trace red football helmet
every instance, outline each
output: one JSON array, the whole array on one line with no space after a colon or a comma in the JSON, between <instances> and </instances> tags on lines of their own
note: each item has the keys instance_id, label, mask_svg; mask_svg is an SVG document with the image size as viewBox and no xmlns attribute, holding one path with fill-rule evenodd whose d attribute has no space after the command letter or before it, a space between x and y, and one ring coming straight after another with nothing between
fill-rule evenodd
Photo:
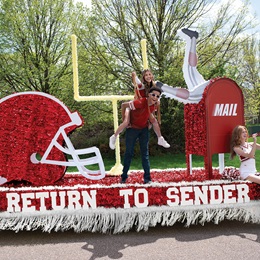
<instances>
[{"instance_id":1,"label":"red football helmet","mask_svg":"<svg viewBox=\"0 0 260 260\"><path fill-rule=\"evenodd\" d=\"M83 124L82 120L77 111L73 113L58 99L48 94L39 92L24 92L11 95L1 99L0 100L0 184L14 180L21 181L27 181L35 185L45 185L52 184L63 176L67 166L76 166L81 174L90 179L98 180L106 176L103 161L99 149L95 147L84 149L76 150L67 135L73 130ZM100 170L94 171L88 170L85 165L98 164ZM65 154L71 155L71 159L67 161ZM80 158L80 155L87 155L86 158ZM90 158L88 154L96 154Z\"/></svg>"}]
</instances>

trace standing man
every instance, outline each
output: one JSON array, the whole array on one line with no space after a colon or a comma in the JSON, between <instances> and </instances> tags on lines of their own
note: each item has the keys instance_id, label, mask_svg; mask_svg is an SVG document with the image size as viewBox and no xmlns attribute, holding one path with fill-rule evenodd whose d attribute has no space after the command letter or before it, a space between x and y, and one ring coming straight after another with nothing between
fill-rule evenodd
<instances>
[{"instance_id":1,"label":"standing man","mask_svg":"<svg viewBox=\"0 0 260 260\"><path fill-rule=\"evenodd\" d=\"M146 98L137 99L132 101L126 102L122 104L123 114L125 109L130 109L130 127L126 131L125 139L126 149L124 157L124 163L123 172L121 176L121 183L126 183L128 176L127 174L130 167L131 161L134 153L134 149L137 138L139 141L140 149L142 161L142 165L144 170L144 184L151 182L150 171L149 152L148 148L149 140L149 136L148 121L150 121L153 125L154 130L159 138L163 141L167 143L161 135L160 128L156 119L153 114L156 108L156 104L161 94L161 89L156 87L152 87L149 91L148 97Z\"/></svg>"}]
</instances>

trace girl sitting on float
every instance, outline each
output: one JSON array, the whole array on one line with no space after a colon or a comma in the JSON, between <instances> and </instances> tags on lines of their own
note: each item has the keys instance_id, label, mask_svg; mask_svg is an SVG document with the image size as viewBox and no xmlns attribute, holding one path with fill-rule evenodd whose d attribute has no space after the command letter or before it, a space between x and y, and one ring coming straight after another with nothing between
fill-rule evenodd
<instances>
[{"instance_id":1,"label":"girl sitting on float","mask_svg":"<svg viewBox=\"0 0 260 260\"><path fill-rule=\"evenodd\" d=\"M237 155L238 155L241 163L240 166L239 170L241 178L255 183L260 184L260 173L257 173L255 159L255 154L256 150L260 150L260 146L257 142L257 135L256 133L252 135L253 141L254 142L247 142L248 136L248 132L245 126L238 125L233 129L230 149L231 147L231 153L230 158L232 159Z\"/></svg>"}]
</instances>

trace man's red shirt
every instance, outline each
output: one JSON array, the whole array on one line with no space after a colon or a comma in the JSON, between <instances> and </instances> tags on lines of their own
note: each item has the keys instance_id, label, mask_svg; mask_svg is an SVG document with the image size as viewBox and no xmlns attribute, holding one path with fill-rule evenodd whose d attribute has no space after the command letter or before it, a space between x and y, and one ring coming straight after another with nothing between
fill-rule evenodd
<instances>
[{"instance_id":1,"label":"man's red shirt","mask_svg":"<svg viewBox=\"0 0 260 260\"><path fill-rule=\"evenodd\" d=\"M148 120L150 116L150 114L154 112L155 110L155 105L148 106L148 102L147 98L140 98L142 99L138 99L131 101L130 100L129 106L131 110L130 115L130 124L132 128L141 129L148 127ZM154 120L153 119L151 123L153 123Z\"/></svg>"}]
</instances>

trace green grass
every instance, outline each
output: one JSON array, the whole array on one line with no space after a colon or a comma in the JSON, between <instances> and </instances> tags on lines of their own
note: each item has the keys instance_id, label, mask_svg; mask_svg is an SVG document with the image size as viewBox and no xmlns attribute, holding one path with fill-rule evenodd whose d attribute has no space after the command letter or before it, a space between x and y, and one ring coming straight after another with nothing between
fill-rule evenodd
<instances>
[{"instance_id":1,"label":"green grass","mask_svg":"<svg viewBox=\"0 0 260 260\"><path fill-rule=\"evenodd\" d=\"M186 168L186 159L185 154L165 154L158 156L150 156L150 161L151 169L157 169L178 168ZM229 154L224 154L225 167L230 166L234 167L239 168L240 163L238 157L235 157L233 161L229 159ZM204 157L195 155L192 155L192 167L204 167ZM109 171L115 164L115 159L107 158L103 155L103 159L106 171ZM131 170L137 170L142 169L141 158L133 158L131 165ZM212 160L212 167L219 167L218 158L218 154L214 154ZM258 172L260 169L260 150L256 154L256 161ZM70 172L78 171L76 167L68 167L67 171ZM87 167L92 170L97 168L94 166ZM121 158L121 162L123 165L123 158Z\"/></svg>"},{"instance_id":2,"label":"green grass","mask_svg":"<svg viewBox=\"0 0 260 260\"><path fill-rule=\"evenodd\" d=\"M150 156L150 163L151 169L157 169L178 168L186 168L186 158L185 154L173 154L168 153L158 156ZM225 154L224 157L225 166L227 167L229 166L239 168L240 162L237 156L232 160L229 159L230 154ZM195 155L192 155L192 167L204 167L204 157ZM106 158L103 154L103 159L106 171L108 171L114 166L116 162L114 158ZM141 158L133 158L130 169L133 170L137 170L142 169ZM218 159L218 155L214 154L212 158L212 167L219 167ZM256 157L255 155L256 161L257 170L260 171L260 151L256 151ZM76 172L78 171L76 167L68 167L67 172ZM87 167L91 170L97 169L96 165ZM121 161L123 165L123 158L122 156ZM250 137L249 142L253 141Z\"/></svg>"}]
</instances>

